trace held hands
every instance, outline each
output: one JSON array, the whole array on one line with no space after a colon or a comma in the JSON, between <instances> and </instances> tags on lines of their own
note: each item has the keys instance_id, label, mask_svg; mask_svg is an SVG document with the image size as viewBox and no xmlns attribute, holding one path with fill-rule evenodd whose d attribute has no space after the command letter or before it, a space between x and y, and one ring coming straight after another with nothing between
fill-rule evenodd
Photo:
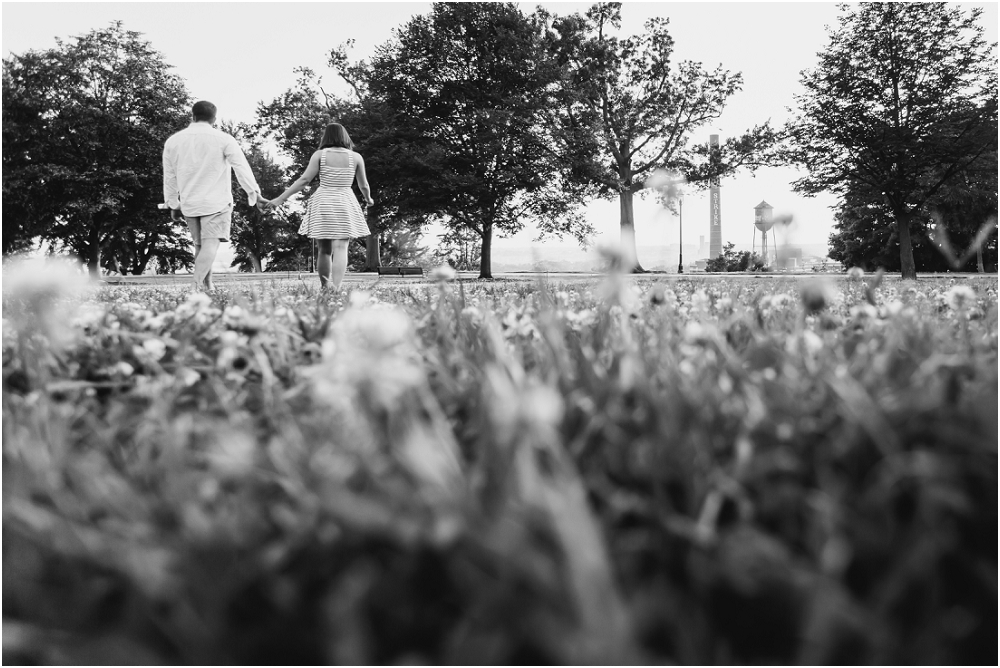
<instances>
[{"instance_id":1,"label":"held hands","mask_svg":"<svg viewBox=\"0 0 1000 668\"><path fill-rule=\"evenodd\" d=\"M282 203L280 197L270 200L259 196L255 206L261 211L265 213L271 212L278 208Z\"/></svg>"}]
</instances>

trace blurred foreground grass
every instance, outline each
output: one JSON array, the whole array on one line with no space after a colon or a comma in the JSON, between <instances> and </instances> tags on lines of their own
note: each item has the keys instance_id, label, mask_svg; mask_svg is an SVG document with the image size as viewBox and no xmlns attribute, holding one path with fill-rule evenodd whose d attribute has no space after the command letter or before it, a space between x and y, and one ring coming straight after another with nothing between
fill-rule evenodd
<instances>
[{"instance_id":1,"label":"blurred foreground grass","mask_svg":"<svg viewBox=\"0 0 1000 668\"><path fill-rule=\"evenodd\" d=\"M416 289L377 285L338 299L301 285L233 287L210 298L139 285L89 292L65 276L5 282L3 337L3 595L4 663L515 663L993 663L997 654L997 283L995 279L883 284L869 276L832 284L776 278L761 286L719 278L664 283L621 276L570 285L448 283Z\"/></svg>"}]
</instances>

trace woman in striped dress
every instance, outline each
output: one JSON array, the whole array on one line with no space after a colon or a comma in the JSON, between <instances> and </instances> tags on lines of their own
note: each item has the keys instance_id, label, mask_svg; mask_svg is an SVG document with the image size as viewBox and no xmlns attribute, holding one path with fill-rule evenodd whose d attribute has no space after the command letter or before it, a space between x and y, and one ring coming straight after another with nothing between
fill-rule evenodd
<instances>
[{"instance_id":1,"label":"woman in striped dress","mask_svg":"<svg viewBox=\"0 0 1000 668\"><path fill-rule=\"evenodd\" d=\"M302 176L280 196L272 200L268 206L273 208L281 205L293 194L298 193L319 174L320 185L308 200L306 214L298 232L319 242L318 271L322 287L332 283L334 289L339 290L346 271L348 242L352 238L368 236L370 232L363 213L351 187L355 179L367 205L373 204L366 176L365 165L361 155L353 151L353 144L345 128L338 123L327 125L318 150L312 156L308 166Z\"/></svg>"}]
</instances>

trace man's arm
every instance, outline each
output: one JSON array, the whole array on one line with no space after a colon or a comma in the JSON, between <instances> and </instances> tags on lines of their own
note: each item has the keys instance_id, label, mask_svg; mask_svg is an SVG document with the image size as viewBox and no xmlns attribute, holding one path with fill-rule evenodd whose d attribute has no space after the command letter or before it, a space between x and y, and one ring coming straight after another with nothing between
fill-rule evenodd
<instances>
[{"instance_id":1,"label":"man's arm","mask_svg":"<svg viewBox=\"0 0 1000 668\"><path fill-rule=\"evenodd\" d=\"M224 154L226 159L233 169L240 185L248 196L248 203L251 207L256 204L257 200L260 196L260 189L244 154L235 139L230 138L226 143Z\"/></svg>"},{"instance_id":2,"label":"man's arm","mask_svg":"<svg viewBox=\"0 0 1000 668\"><path fill-rule=\"evenodd\" d=\"M163 164L163 186L164 202L170 210L180 209L179 191L177 185L176 168L176 159L175 152L168 142L164 147L162 160Z\"/></svg>"}]
</instances>

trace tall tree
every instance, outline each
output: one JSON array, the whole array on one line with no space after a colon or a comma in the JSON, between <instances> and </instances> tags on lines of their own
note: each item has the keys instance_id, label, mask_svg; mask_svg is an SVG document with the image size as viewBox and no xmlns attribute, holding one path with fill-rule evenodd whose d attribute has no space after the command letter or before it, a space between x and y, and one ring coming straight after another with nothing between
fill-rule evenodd
<instances>
[{"instance_id":1,"label":"tall tree","mask_svg":"<svg viewBox=\"0 0 1000 668\"><path fill-rule=\"evenodd\" d=\"M997 131L997 79L995 46L985 43L979 8L968 13L944 3L871 3L860 5L841 5L842 13L816 68L802 72L801 82L806 91L795 98L800 112L788 125L792 159L807 169L809 174L794 184L797 191L807 194L826 192L867 196L869 204L885 205L898 239L902 277L916 278L913 241L917 220L942 189L972 170L987 168L996 171Z\"/></svg>"},{"instance_id":2,"label":"tall tree","mask_svg":"<svg viewBox=\"0 0 1000 668\"><path fill-rule=\"evenodd\" d=\"M634 195L645 190L647 182L656 169L677 173L700 186L744 167L755 167L773 161L769 152L778 138L767 122L725 142L711 154L704 145L688 145L692 132L720 116L728 99L742 87L742 77L718 67L710 72L694 61L673 62L674 41L668 31L668 18L648 19L642 34L622 39L614 34L621 26L621 3L598 3L585 13L553 18L540 11L551 29L545 32L549 53L563 69L564 77L559 93L559 125L573 150L568 155L573 176L596 187L602 197L619 199L622 242L636 271L643 271L636 256L634 232Z\"/></svg>"},{"instance_id":3,"label":"tall tree","mask_svg":"<svg viewBox=\"0 0 1000 668\"><path fill-rule=\"evenodd\" d=\"M167 225L161 218L167 215L160 211L137 213L144 218L141 225L138 219L131 219L127 225L118 226L102 248L101 263L103 269L121 274L141 275L149 268L163 265L181 268L192 268L195 257L191 251L191 239L185 223Z\"/></svg>"},{"instance_id":4,"label":"tall tree","mask_svg":"<svg viewBox=\"0 0 1000 668\"><path fill-rule=\"evenodd\" d=\"M351 63L346 52L354 44L352 40L330 51L329 64L352 89L356 103L344 110L342 122L356 133L358 150L364 154L369 180L377 192L374 202L367 210L367 218L371 233L366 240L367 259L363 271L376 271L384 257L389 262L415 261L418 255L405 252L401 255L399 246L393 244L402 238L412 244L416 243L435 212L424 199L429 187L433 187L435 175L425 168L425 158L431 148L413 125L394 116L390 107L371 93L372 68L366 61Z\"/></svg>"},{"instance_id":5,"label":"tall tree","mask_svg":"<svg viewBox=\"0 0 1000 668\"><path fill-rule=\"evenodd\" d=\"M13 57L3 60L2 91L2 171L2 204L3 224L2 247L3 255L32 250L35 238L41 235L44 230L44 223L33 210L37 204L22 188L30 182L29 174L33 171L32 156L38 130L36 119L41 113L35 100L26 96L23 86L15 72L16 65Z\"/></svg>"},{"instance_id":6,"label":"tall tree","mask_svg":"<svg viewBox=\"0 0 1000 668\"><path fill-rule=\"evenodd\" d=\"M856 187L843 193L838 207L834 215L834 229L830 236L830 257L841 262L847 267L860 267L869 272L880 268L890 271L900 271L899 236L893 222L892 213L879 197L880 193L872 193L861 183ZM925 270L938 270L947 268L944 258L927 240L924 234L916 233L912 235L911 253ZM926 221L920 216L911 220L911 230L926 227Z\"/></svg>"},{"instance_id":7,"label":"tall tree","mask_svg":"<svg viewBox=\"0 0 1000 668\"><path fill-rule=\"evenodd\" d=\"M309 240L297 234L299 218L289 211L273 210L263 213L258 207L248 205L241 188L234 178L232 186L234 204L231 240L234 252L233 266L238 267L240 271L263 272L277 253L287 254L289 248L298 247L305 253L309 252L310 244ZM259 136L250 125L243 123L222 122L221 129L235 138L243 151L265 198L276 197L285 189L284 181L285 171L262 147Z\"/></svg>"},{"instance_id":8,"label":"tall tree","mask_svg":"<svg viewBox=\"0 0 1000 668\"><path fill-rule=\"evenodd\" d=\"M554 69L548 66L541 40L545 25L534 17L526 17L514 4L486 3L436 3L429 15L416 17L398 30L393 41L379 49L371 65L369 95L385 105L391 124L410 130L410 147L420 147L416 160L422 178L422 190L407 202L412 208L436 217L450 229L472 232L481 240L480 278L491 278L491 245L495 233L503 235L519 232L528 220L536 221L542 234L570 234L583 241L590 232L578 210L579 199L561 181L561 171L547 147L544 123L550 88L558 84Z\"/></svg>"},{"instance_id":9,"label":"tall tree","mask_svg":"<svg viewBox=\"0 0 1000 668\"><path fill-rule=\"evenodd\" d=\"M377 113L368 105L363 107L359 85L363 86L355 66L350 66L343 55L345 46L331 50L330 63L338 72L353 72L352 83L360 99L348 100L327 92L322 77L309 68L296 68L297 78L295 85L270 102L258 106L256 130L260 136L274 139L280 152L292 161L286 175L290 179L295 178L303 172L318 144L326 125L331 122L339 122L347 128L358 151L364 155L368 174L373 183L376 204L366 213L371 233L365 240L351 243L350 255L356 258L355 245L365 246L365 261L358 263L351 261L349 266L364 271L376 271L381 264L379 238L384 230L392 226L392 221L385 220L385 212L389 207L387 195L391 201L391 191L387 190L380 161L383 152L371 135L383 131ZM306 200L311 194L311 190L305 194Z\"/></svg>"},{"instance_id":10,"label":"tall tree","mask_svg":"<svg viewBox=\"0 0 1000 668\"><path fill-rule=\"evenodd\" d=\"M969 256L969 266L961 268L971 271L973 261L977 272L984 273L990 265L990 271L996 271L997 257L998 177L996 144L992 153L975 162L960 176L948 182L933 197L928 206L932 212L931 221L930 240L941 250L953 269L959 269L961 263L957 262L963 254ZM953 252L949 254L947 249L941 246L950 246Z\"/></svg>"},{"instance_id":11,"label":"tall tree","mask_svg":"<svg viewBox=\"0 0 1000 668\"><path fill-rule=\"evenodd\" d=\"M87 261L92 275L100 273L102 250L127 243L126 230L140 231L142 239L167 243L175 231L168 217L156 214L155 204L162 199L161 150L166 137L186 124L188 95L180 78L170 72L170 67L137 32L127 31L118 21L106 29L94 31L45 51L32 51L4 59L3 133L4 237L36 234L62 244ZM10 221L7 212L16 214Z\"/></svg>"},{"instance_id":12,"label":"tall tree","mask_svg":"<svg viewBox=\"0 0 1000 668\"><path fill-rule=\"evenodd\" d=\"M306 168L312 155L316 150L324 129L328 123L337 121L351 103L327 91L323 83L323 78L310 68L299 67L294 69L296 77L295 84L270 102L258 104L256 123L253 130L256 135L273 140L282 154L290 160L287 176L298 177Z\"/></svg>"},{"instance_id":13,"label":"tall tree","mask_svg":"<svg viewBox=\"0 0 1000 668\"><path fill-rule=\"evenodd\" d=\"M997 184L996 157L978 162L960 177L941 187L920 212L915 213L910 222L912 252L915 264L925 271L940 271L955 270L983 272L996 267L997 237L995 222L997 215ZM830 236L831 256L849 266L859 266L867 270L881 267L890 271L900 271L899 238L890 209L879 192L869 192L864 184L858 183L842 195L842 200L835 217L834 232Z\"/></svg>"}]
</instances>

